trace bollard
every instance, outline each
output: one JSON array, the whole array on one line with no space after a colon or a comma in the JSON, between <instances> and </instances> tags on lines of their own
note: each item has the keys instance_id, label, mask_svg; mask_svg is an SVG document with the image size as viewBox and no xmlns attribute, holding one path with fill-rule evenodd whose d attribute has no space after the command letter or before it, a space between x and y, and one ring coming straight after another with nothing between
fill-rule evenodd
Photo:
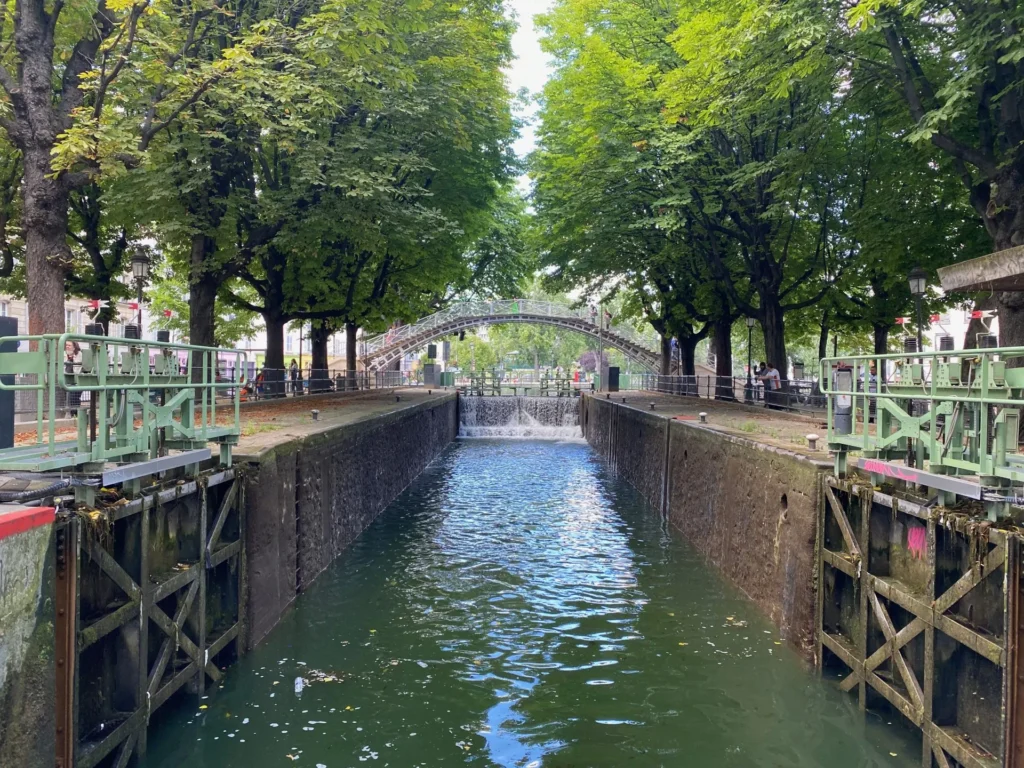
<instances>
[{"instance_id":1,"label":"bollard","mask_svg":"<svg viewBox=\"0 0 1024 768\"><path fill-rule=\"evenodd\" d=\"M431 395L432 394L432 390L428 389L428 395Z\"/></svg>"},{"instance_id":2,"label":"bollard","mask_svg":"<svg viewBox=\"0 0 1024 768\"><path fill-rule=\"evenodd\" d=\"M606 400L610 400L610 394L607 394L606 392Z\"/></svg>"},{"instance_id":3,"label":"bollard","mask_svg":"<svg viewBox=\"0 0 1024 768\"><path fill-rule=\"evenodd\" d=\"M311 409L311 414L313 421L318 421L319 414L319 410L315 409Z\"/></svg>"},{"instance_id":4,"label":"bollard","mask_svg":"<svg viewBox=\"0 0 1024 768\"><path fill-rule=\"evenodd\" d=\"M655 404L654 402L650 402L649 404L650 410L654 410L655 408Z\"/></svg>"},{"instance_id":5,"label":"bollard","mask_svg":"<svg viewBox=\"0 0 1024 768\"><path fill-rule=\"evenodd\" d=\"M400 399L400 395L396 395L396 402L399 402L401 398Z\"/></svg>"},{"instance_id":6,"label":"bollard","mask_svg":"<svg viewBox=\"0 0 1024 768\"><path fill-rule=\"evenodd\" d=\"M707 413L705 412L701 412L698 414L700 423L706 423L707 421Z\"/></svg>"},{"instance_id":7,"label":"bollard","mask_svg":"<svg viewBox=\"0 0 1024 768\"><path fill-rule=\"evenodd\" d=\"M627 404L625 403L627 402L625 397L621 397L623 398L621 400L623 404Z\"/></svg>"},{"instance_id":8,"label":"bollard","mask_svg":"<svg viewBox=\"0 0 1024 768\"><path fill-rule=\"evenodd\" d=\"M812 433L805 436L808 442L809 449L813 451L816 450L816 442L821 438L816 434Z\"/></svg>"}]
</instances>

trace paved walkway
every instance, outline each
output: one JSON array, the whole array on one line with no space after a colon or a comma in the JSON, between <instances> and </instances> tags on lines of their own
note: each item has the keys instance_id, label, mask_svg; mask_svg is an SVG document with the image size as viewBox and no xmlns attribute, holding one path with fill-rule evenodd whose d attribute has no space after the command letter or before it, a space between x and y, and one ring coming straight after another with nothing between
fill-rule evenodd
<instances>
[{"instance_id":1,"label":"paved walkway","mask_svg":"<svg viewBox=\"0 0 1024 768\"><path fill-rule=\"evenodd\" d=\"M707 412L707 427L717 431L791 451L819 460L828 461L829 455L825 448L826 425L823 416L813 416L770 410L761 406L750 406L700 398L671 396L648 392L608 393L607 398L641 410L650 411L650 404L654 403L654 413L667 418L677 418L688 421L697 421L700 412ZM808 434L819 434L818 450L810 452L806 438ZM607 395L597 394L598 399Z\"/></svg>"},{"instance_id":2,"label":"paved walkway","mask_svg":"<svg viewBox=\"0 0 1024 768\"><path fill-rule=\"evenodd\" d=\"M453 390L432 389L429 394L427 388L408 388L392 390L373 390L344 394L332 394L266 401L249 405L241 411L241 440L234 452L236 458L253 457L280 444L343 425L357 422L418 405L431 400L439 401L455 395ZM311 411L318 410L318 420L314 421Z\"/></svg>"}]
</instances>

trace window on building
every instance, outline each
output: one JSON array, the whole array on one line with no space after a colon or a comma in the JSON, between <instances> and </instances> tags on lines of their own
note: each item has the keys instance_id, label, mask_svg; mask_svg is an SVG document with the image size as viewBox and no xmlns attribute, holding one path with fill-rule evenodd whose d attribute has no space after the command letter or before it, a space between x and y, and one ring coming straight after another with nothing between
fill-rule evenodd
<instances>
[{"instance_id":1,"label":"window on building","mask_svg":"<svg viewBox=\"0 0 1024 768\"><path fill-rule=\"evenodd\" d=\"M65 309L66 328L66 332L73 333L79 333L78 322L78 312L73 309Z\"/></svg>"},{"instance_id":2,"label":"window on building","mask_svg":"<svg viewBox=\"0 0 1024 768\"><path fill-rule=\"evenodd\" d=\"M293 348L293 338L291 334L287 334L285 338L285 349L287 352L291 352Z\"/></svg>"},{"instance_id":3,"label":"window on building","mask_svg":"<svg viewBox=\"0 0 1024 768\"><path fill-rule=\"evenodd\" d=\"M9 302L5 301L0 301L0 317L8 317L10 311Z\"/></svg>"}]
</instances>

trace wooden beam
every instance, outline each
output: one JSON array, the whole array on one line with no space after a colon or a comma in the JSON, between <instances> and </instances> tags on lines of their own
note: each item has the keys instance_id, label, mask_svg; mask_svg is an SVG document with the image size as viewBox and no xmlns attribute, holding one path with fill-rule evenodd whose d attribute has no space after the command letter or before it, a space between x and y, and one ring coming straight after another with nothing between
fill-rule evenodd
<instances>
[{"instance_id":1,"label":"wooden beam","mask_svg":"<svg viewBox=\"0 0 1024 768\"><path fill-rule=\"evenodd\" d=\"M78 647L79 653L97 642L108 634L139 615L140 609L140 603L136 601L127 603L88 626L80 630L78 638Z\"/></svg>"},{"instance_id":2,"label":"wooden beam","mask_svg":"<svg viewBox=\"0 0 1024 768\"><path fill-rule=\"evenodd\" d=\"M127 768L130 759L134 750L138 737L138 732L131 734L123 743L121 750L113 768Z\"/></svg>"},{"instance_id":3,"label":"wooden beam","mask_svg":"<svg viewBox=\"0 0 1024 768\"><path fill-rule=\"evenodd\" d=\"M845 553L839 553L826 549L822 549L822 558L824 562L849 576L854 579L858 579L858 567L855 563L848 559L849 555L845 555Z\"/></svg>"},{"instance_id":4,"label":"wooden beam","mask_svg":"<svg viewBox=\"0 0 1024 768\"><path fill-rule=\"evenodd\" d=\"M861 557L861 550L857 542L846 514L830 486L825 485L825 494L831 509L841 530L846 545L850 554Z\"/></svg>"},{"instance_id":5,"label":"wooden beam","mask_svg":"<svg viewBox=\"0 0 1024 768\"><path fill-rule=\"evenodd\" d=\"M212 531L206 544L206 549L208 558L212 553L214 548L218 543L223 527L230 512L237 492L237 483L232 483L224 497L219 507Z\"/></svg>"},{"instance_id":6,"label":"wooden beam","mask_svg":"<svg viewBox=\"0 0 1024 768\"><path fill-rule=\"evenodd\" d=\"M94 536L86 534L86 550L89 556L112 581L133 601L137 602L141 600L142 596L141 588L111 555L107 550L100 546Z\"/></svg>"},{"instance_id":7,"label":"wooden beam","mask_svg":"<svg viewBox=\"0 0 1024 768\"><path fill-rule=\"evenodd\" d=\"M150 697L155 694L178 641L178 636L198 592L199 580L192 581L192 586L179 606L174 619L174 626L178 632L173 634L167 633L163 640L156 659L149 675L147 691Z\"/></svg>"},{"instance_id":8,"label":"wooden beam","mask_svg":"<svg viewBox=\"0 0 1024 768\"><path fill-rule=\"evenodd\" d=\"M241 551L241 540L230 543L222 547L211 554L208 563L208 568L214 568Z\"/></svg>"},{"instance_id":9,"label":"wooden beam","mask_svg":"<svg viewBox=\"0 0 1024 768\"><path fill-rule=\"evenodd\" d=\"M983 564L976 564L946 591L935 600L934 609L936 613L943 614L978 585L991 573L1006 562L1006 549L1005 544L999 544L985 558Z\"/></svg>"},{"instance_id":10,"label":"wooden beam","mask_svg":"<svg viewBox=\"0 0 1024 768\"><path fill-rule=\"evenodd\" d=\"M913 672L909 668L900 650L892 647L890 654L898 670L914 706L916 710L920 710L920 714L923 718L923 694L919 682ZM891 619L875 593L872 590L868 596L874 613L882 629L888 645L894 641L897 633Z\"/></svg>"},{"instance_id":11,"label":"wooden beam","mask_svg":"<svg viewBox=\"0 0 1024 768\"><path fill-rule=\"evenodd\" d=\"M192 565L185 570L178 573L166 580L156 585L152 598L152 602L159 602L167 597L183 588L190 583L197 579L199 569L196 565Z\"/></svg>"}]
</instances>

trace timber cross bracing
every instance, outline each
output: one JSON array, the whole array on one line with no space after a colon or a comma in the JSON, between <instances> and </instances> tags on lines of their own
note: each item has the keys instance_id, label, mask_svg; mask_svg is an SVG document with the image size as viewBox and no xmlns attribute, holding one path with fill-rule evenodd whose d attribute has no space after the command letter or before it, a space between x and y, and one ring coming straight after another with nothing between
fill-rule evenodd
<instances>
[{"instance_id":1,"label":"timber cross bracing","mask_svg":"<svg viewBox=\"0 0 1024 768\"><path fill-rule=\"evenodd\" d=\"M69 648L68 663L58 669L58 689L69 692L59 700L58 721L72 725L58 732L58 764L83 768L102 765L126 768L133 756L145 753L150 717L183 686L201 696L209 681L218 682L222 677L217 656L225 651L237 654L242 638L244 560L240 544L243 527L241 491L233 469L227 469L100 512L98 517L72 517L62 530L67 543L63 562L57 571L76 567L81 587L58 594L58 610L71 617L57 646ZM168 515L176 516L178 551L167 553ZM129 671L112 682L103 669L110 661ZM163 571L155 574L154 557L162 557ZM111 549L115 530L122 545ZM167 559L184 560L167 569ZM104 692L94 701L100 686Z\"/></svg>"},{"instance_id":2,"label":"timber cross bracing","mask_svg":"<svg viewBox=\"0 0 1024 768\"><path fill-rule=\"evenodd\" d=\"M628 325L610 325L602 321L600 315L585 308L576 309L560 303L525 299L515 300L477 301L461 302L409 325L399 327L369 338L363 344L362 361L367 368L378 370L437 339L483 325L510 323L546 324L602 339L606 345L620 351L628 358L652 370L657 370L660 358L659 343L655 336L642 334Z\"/></svg>"},{"instance_id":3,"label":"timber cross bracing","mask_svg":"<svg viewBox=\"0 0 1024 768\"><path fill-rule=\"evenodd\" d=\"M1021 543L1017 535L945 510L932 509L875 491L872 487L827 478L823 485L824 506L820 518L818 661L830 674L838 673L842 691L856 691L862 710L883 699L921 731L925 763L943 768L1017 766L1021 734L1015 722L1021 717L1017 675L1019 589L1008 587L1019 583Z\"/></svg>"}]
</instances>

